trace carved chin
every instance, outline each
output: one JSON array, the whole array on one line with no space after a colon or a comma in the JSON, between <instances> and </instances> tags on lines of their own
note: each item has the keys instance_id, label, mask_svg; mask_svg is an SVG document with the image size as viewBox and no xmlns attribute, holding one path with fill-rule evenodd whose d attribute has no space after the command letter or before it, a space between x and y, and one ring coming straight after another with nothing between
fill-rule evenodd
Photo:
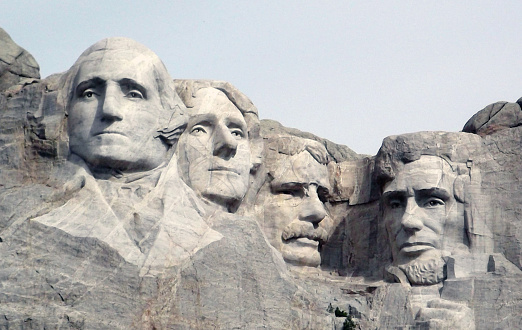
<instances>
[{"instance_id":1,"label":"carved chin","mask_svg":"<svg viewBox=\"0 0 522 330\"><path fill-rule=\"evenodd\" d=\"M246 193L248 186L248 182L245 178L233 173L214 173L207 181L199 180L193 180L189 186L202 195L202 196L211 201L219 204L226 203L234 203L243 199Z\"/></svg>"},{"instance_id":2,"label":"carved chin","mask_svg":"<svg viewBox=\"0 0 522 330\"><path fill-rule=\"evenodd\" d=\"M418 285L431 285L439 283L443 281L446 277L445 261L439 257L427 259L421 260L414 260L410 263L398 266L406 275L411 284Z\"/></svg>"},{"instance_id":3,"label":"carved chin","mask_svg":"<svg viewBox=\"0 0 522 330\"><path fill-rule=\"evenodd\" d=\"M319 243L305 238L299 238L299 239L288 242L283 245L281 250L284 260L288 263L299 266L318 267L321 263L321 257L318 248Z\"/></svg>"}]
</instances>

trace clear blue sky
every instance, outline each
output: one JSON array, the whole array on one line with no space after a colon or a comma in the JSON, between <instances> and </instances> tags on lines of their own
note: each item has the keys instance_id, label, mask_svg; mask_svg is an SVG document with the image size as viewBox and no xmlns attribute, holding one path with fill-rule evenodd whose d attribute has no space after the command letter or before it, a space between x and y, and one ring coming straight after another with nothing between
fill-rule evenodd
<instances>
[{"instance_id":1,"label":"clear blue sky","mask_svg":"<svg viewBox=\"0 0 522 330\"><path fill-rule=\"evenodd\" d=\"M111 1L19 1L2 2L0 24L17 43L31 52L40 65L43 76L67 70L85 48L104 37L126 36L145 44L161 57L173 78L203 78L229 81L250 97L259 109L260 117L277 120L286 126L298 128L346 145L358 153L375 154L385 136L425 130L458 131L473 114L487 105L500 100L515 102L522 94L522 40L522 1L283 1Z\"/></svg>"}]
</instances>

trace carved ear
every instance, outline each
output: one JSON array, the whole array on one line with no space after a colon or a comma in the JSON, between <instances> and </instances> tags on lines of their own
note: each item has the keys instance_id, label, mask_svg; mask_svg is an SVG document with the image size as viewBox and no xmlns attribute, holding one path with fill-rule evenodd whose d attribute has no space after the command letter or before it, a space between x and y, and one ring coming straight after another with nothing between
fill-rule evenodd
<instances>
[{"instance_id":1,"label":"carved ear","mask_svg":"<svg viewBox=\"0 0 522 330\"><path fill-rule=\"evenodd\" d=\"M159 133L154 137L160 137L167 145L171 146L176 145L180 137L184 130L184 126L183 128L178 128L169 131L168 128L156 131Z\"/></svg>"},{"instance_id":2,"label":"carved ear","mask_svg":"<svg viewBox=\"0 0 522 330\"><path fill-rule=\"evenodd\" d=\"M175 145L179 139L179 138L186 128L187 126L187 116L179 110L179 106L176 105L176 108L173 113L166 127L157 130L158 134L154 137L159 137L166 143L170 146Z\"/></svg>"},{"instance_id":3,"label":"carved ear","mask_svg":"<svg viewBox=\"0 0 522 330\"><path fill-rule=\"evenodd\" d=\"M461 203L465 203L467 199L466 196L466 186L470 185L470 180L469 175L465 174L460 174L462 175L458 175L455 181L453 186L454 196L457 201Z\"/></svg>"}]
</instances>

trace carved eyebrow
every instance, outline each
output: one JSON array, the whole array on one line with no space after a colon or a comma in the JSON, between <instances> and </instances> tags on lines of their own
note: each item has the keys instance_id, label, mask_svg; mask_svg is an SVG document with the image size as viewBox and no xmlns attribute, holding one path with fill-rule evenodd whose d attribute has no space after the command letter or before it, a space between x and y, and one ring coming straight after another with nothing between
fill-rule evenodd
<instances>
[{"instance_id":1,"label":"carved eyebrow","mask_svg":"<svg viewBox=\"0 0 522 330\"><path fill-rule=\"evenodd\" d=\"M406 190L402 190L400 191L392 191L384 192L382 196L382 199L387 200L395 198L403 198L408 195L407 191Z\"/></svg>"},{"instance_id":2,"label":"carved eyebrow","mask_svg":"<svg viewBox=\"0 0 522 330\"><path fill-rule=\"evenodd\" d=\"M272 190L276 191L280 190L291 189L295 189L303 187L305 184L306 183L296 182L272 182L270 186L271 186Z\"/></svg>"},{"instance_id":3,"label":"carved eyebrow","mask_svg":"<svg viewBox=\"0 0 522 330\"><path fill-rule=\"evenodd\" d=\"M101 78L97 77L95 77L81 82L76 86L75 93L76 96L80 96L85 90L90 88L94 88L105 85L106 81Z\"/></svg>"},{"instance_id":4,"label":"carved eyebrow","mask_svg":"<svg viewBox=\"0 0 522 330\"><path fill-rule=\"evenodd\" d=\"M451 196L449 192L445 189L433 187L435 188L425 189L424 189L416 191L416 197L420 198L435 197L439 198L443 200L449 200Z\"/></svg>"},{"instance_id":5,"label":"carved eyebrow","mask_svg":"<svg viewBox=\"0 0 522 330\"><path fill-rule=\"evenodd\" d=\"M197 121L193 124L198 125L211 126L212 125L210 121L208 120L202 119L204 120L202 120Z\"/></svg>"},{"instance_id":6,"label":"carved eyebrow","mask_svg":"<svg viewBox=\"0 0 522 330\"><path fill-rule=\"evenodd\" d=\"M227 121L227 127L230 128L236 128L246 131L247 127L245 123L244 124L241 120L234 118L232 118Z\"/></svg>"},{"instance_id":7,"label":"carved eyebrow","mask_svg":"<svg viewBox=\"0 0 522 330\"><path fill-rule=\"evenodd\" d=\"M120 85L129 89L134 89L138 90L142 94L145 99L147 99L147 90L143 85L132 79L128 78L124 78L118 81L118 82Z\"/></svg>"},{"instance_id":8,"label":"carved eyebrow","mask_svg":"<svg viewBox=\"0 0 522 330\"><path fill-rule=\"evenodd\" d=\"M190 117L188 126L201 125L212 126L216 119L216 117L214 114L206 113L204 114L197 114Z\"/></svg>"}]
</instances>

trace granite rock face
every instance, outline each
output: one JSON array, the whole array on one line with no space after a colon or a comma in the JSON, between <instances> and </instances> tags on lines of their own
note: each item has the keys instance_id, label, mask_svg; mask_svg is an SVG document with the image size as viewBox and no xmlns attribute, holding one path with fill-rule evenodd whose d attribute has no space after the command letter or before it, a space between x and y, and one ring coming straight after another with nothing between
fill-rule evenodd
<instances>
[{"instance_id":1,"label":"granite rock face","mask_svg":"<svg viewBox=\"0 0 522 330\"><path fill-rule=\"evenodd\" d=\"M4 30L0 28L0 91L4 91L13 86L18 84L24 80L29 81L40 78L39 67L36 61L31 54L16 44Z\"/></svg>"},{"instance_id":2,"label":"granite rock face","mask_svg":"<svg viewBox=\"0 0 522 330\"><path fill-rule=\"evenodd\" d=\"M497 131L509 128L520 126L522 123L522 111L518 103L500 102L496 102L488 106L474 115L464 126L463 131L464 132L474 133L483 136L490 135Z\"/></svg>"},{"instance_id":3,"label":"granite rock face","mask_svg":"<svg viewBox=\"0 0 522 330\"><path fill-rule=\"evenodd\" d=\"M39 80L37 62L0 30L0 64L0 109L0 324L2 328L119 329L257 329L393 329L511 329L522 328L522 219L522 184L519 178L522 134L519 103L496 103L475 114L460 132L423 132L386 137L376 156L358 155L349 148L270 120L259 120L258 111L249 98L227 81L172 79L159 58L147 47L125 38L107 38L88 48L67 72Z\"/></svg>"},{"instance_id":4,"label":"granite rock face","mask_svg":"<svg viewBox=\"0 0 522 330\"><path fill-rule=\"evenodd\" d=\"M496 249L503 254L512 262L522 269L522 254L521 250L522 235L520 209L520 193L521 188L519 163L521 158L520 145L521 138L520 119L522 112L518 103L498 102L490 105L473 116L464 127L463 131L474 133L482 136L482 141L488 157L481 161L483 169L483 188L491 199L490 210L493 220L490 226L495 237ZM509 198L506 198L506 192L509 192Z\"/></svg>"}]
</instances>

